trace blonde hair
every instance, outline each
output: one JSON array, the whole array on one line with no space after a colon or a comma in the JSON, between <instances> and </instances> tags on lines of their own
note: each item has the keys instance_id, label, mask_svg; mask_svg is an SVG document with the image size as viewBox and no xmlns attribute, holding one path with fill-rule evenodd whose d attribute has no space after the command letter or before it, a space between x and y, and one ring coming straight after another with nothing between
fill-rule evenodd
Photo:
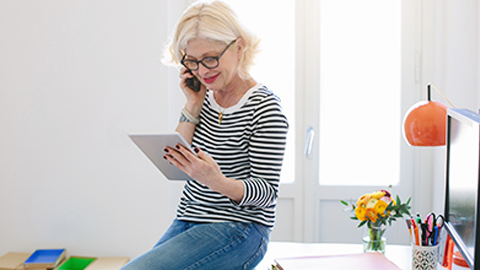
<instances>
[{"instance_id":1,"label":"blonde hair","mask_svg":"<svg viewBox=\"0 0 480 270\"><path fill-rule=\"evenodd\" d=\"M196 38L206 39L213 42L219 42L226 45L241 37L244 41L243 56L239 63L239 75L241 79L250 79L249 70L253 64L255 55L258 51L259 39L242 26L233 10L226 4L220 1L214 1L210 3L202 2L196 2L186 9L176 26L172 37L166 47L164 54L163 63L168 64L179 65L189 41Z\"/></svg>"}]
</instances>

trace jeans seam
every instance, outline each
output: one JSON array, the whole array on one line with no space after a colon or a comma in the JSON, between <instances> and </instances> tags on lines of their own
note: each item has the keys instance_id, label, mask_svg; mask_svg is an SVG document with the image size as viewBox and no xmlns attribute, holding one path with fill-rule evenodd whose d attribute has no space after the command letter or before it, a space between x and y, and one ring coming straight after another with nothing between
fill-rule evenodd
<instances>
[{"instance_id":1,"label":"jeans seam","mask_svg":"<svg viewBox=\"0 0 480 270\"><path fill-rule=\"evenodd\" d=\"M253 223L252 222L253 227L266 238L269 238L269 236L271 232L271 230L267 227L259 224Z\"/></svg>"},{"instance_id":2,"label":"jeans seam","mask_svg":"<svg viewBox=\"0 0 480 270\"><path fill-rule=\"evenodd\" d=\"M254 263L256 259L260 256L265 256L268 245L269 239L269 232L270 232L268 228L259 224L257 224L253 223L252 225L255 230L262 235L264 236L262 237L261 238L261 242L257 250L253 256L244 264L243 268L244 270L249 269L248 267L253 263Z\"/></svg>"},{"instance_id":3,"label":"jeans seam","mask_svg":"<svg viewBox=\"0 0 480 270\"><path fill-rule=\"evenodd\" d=\"M241 236L233 238L234 241L233 241L219 249L216 250L210 254L206 256L200 260L189 266L185 268L185 270L192 269L194 269L202 265L205 265L209 261L216 255L220 254L235 244L239 243L241 241L246 238L246 235L251 228L247 226L243 228L243 232Z\"/></svg>"},{"instance_id":4,"label":"jeans seam","mask_svg":"<svg viewBox=\"0 0 480 270\"><path fill-rule=\"evenodd\" d=\"M244 264L243 269L245 270L249 269L248 267L260 256L265 254L267 245L266 241L264 237L263 238L262 236L260 245L259 247L253 256Z\"/></svg>"}]
</instances>

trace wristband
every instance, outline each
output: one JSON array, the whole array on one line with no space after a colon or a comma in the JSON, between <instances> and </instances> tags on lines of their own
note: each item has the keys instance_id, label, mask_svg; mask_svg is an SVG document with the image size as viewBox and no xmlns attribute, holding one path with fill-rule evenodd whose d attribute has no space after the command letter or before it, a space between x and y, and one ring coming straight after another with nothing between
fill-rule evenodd
<instances>
[{"instance_id":1,"label":"wristband","mask_svg":"<svg viewBox=\"0 0 480 270\"><path fill-rule=\"evenodd\" d=\"M188 112L185 108L182 108L181 112L181 116L180 117L179 122L190 122L196 125L200 122L200 119L195 117Z\"/></svg>"}]
</instances>

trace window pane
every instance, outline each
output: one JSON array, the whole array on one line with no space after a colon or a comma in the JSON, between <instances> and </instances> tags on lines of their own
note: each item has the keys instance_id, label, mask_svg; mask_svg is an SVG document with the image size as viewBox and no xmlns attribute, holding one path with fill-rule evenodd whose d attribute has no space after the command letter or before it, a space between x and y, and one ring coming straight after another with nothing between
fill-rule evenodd
<instances>
[{"instance_id":1,"label":"window pane","mask_svg":"<svg viewBox=\"0 0 480 270\"><path fill-rule=\"evenodd\" d=\"M401 0L363 0L321 0L320 55L320 125L319 139L320 167L319 165L320 184L327 185L386 185L398 183L400 167L400 127L401 45Z\"/></svg>"},{"instance_id":2,"label":"window pane","mask_svg":"<svg viewBox=\"0 0 480 270\"><path fill-rule=\"evenodd\" d=\"M295 106L295 91L294 87L295 63L295 0L280 0L274 2L274 6L275 12L271 12L273 1L244 0L225 0L224 2L228 3L236 13L244 25L261 39L260 48L260 52L251 71L251 75L256 81L264 84L275 92L280 97L282 106L289 122L289 131L287 139L287 148L282 169L281 183L291 183L295 181L295 144L295 119L294 114Z\"/></svg>"}]
</instances>

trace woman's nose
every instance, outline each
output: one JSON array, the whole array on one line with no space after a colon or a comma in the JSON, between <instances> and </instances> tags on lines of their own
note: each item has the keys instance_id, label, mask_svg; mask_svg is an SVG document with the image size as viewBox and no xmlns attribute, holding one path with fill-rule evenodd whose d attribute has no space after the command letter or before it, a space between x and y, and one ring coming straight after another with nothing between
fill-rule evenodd
<instances>
[{"instance_id":1,"label":"woman's nose","mask_svg":"<svg viewBox=\"0 0 480 270\"><path fill-rule=\"evenodd\" d=\"M209 70L209 69L204 66L201 64L200 63L198 70L196 71L199 76L202 77L206 75L204 74L207 74Z\"/></svg>"}]
</instances>

